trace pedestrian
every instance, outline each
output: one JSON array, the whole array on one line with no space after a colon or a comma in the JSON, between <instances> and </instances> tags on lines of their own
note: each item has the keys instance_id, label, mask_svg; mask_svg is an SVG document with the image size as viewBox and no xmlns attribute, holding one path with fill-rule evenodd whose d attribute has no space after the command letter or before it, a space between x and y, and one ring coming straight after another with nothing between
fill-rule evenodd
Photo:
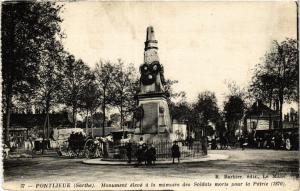
<instances>
[{"instance_id":1,"label":"pedestrian","mask_svg":"<svg viewBox=\"0 0 300 191\"><path fill-rule=\"evenodd\" d=\"M142 154L141 159L142 157L142 162L143 160L146 166L147 163L147 157L146 159L147 154L146 156L148 148L146 144L147 143L143 143L142 148L142 153L141 151Z\"/></svg>"},{"instance_id":2,"label":"pedestrian","mask_svg":"<svg viewBox=\"0 0 300 191\"><path fill-rule=\"evenodd\" d=\"M4 154L3 158L5 159L9 158L9 153L10 149L8 145L6 144L4 144Z\"/></svg>"},{"instance_id":3,"label":"pedestrian","mask_svg":"<svg viewBox=\"0 0 300 191\"><path fill-rule=\"evenodd\" d=\"M174 159L177 158L178 160L178 164L180 161L180 149L177 143L177 141L174 141L173 145L171 149L172 153L173 163L174 165Z\"/></svg>"},{"instance_id":4,"label":"pedestrian","mask_svg":"<svg viewBox=\"0 0 300 191\"><path fill-rule=\"evenodd\" d=\"M143 137L140 137L139 145L142 145L146 143L143 141Z\"/></svg>"},{"instance_id":5,"label":"pedestrian","mask_svg":"<svg viewBox=\"0 0 300 191\"><path fill-rule=\"evenodd\" d=\"M147 160L147 165L151 165L155 163L156 159L156 150L153 144L151 144L151 146L147 149L145 157L146 162Z\"/></svg>"},{"instance_id":6,"label":"pedestrian","mask_svg":"<svg viewBox=\"0 0 300 191\"><path fill-rule=\"evenodd\" d=\"M131 158L132 148L132 144L129 142L126 146L126 153L128 160L129 165L131 162Z\"/></svg>"},{"instance_id":7,"label":"pedestrian","mask_svg":"<svg viewBox=\"0 0 300 191\"><path fill-rule=\"evenodd\" d=\"M240 146L242 149L243 150L244 150L244 146L245 140L243 134L240 138Z\"/></svg>"},{"instance_id":8,"label":"pedestrian","mask_svg":"<svg viewBox=\"0 0 300 191\"><path fill-rule=\"evenodd\" d=\"M217 148L217 142L215 136L212 140L211 147L212 150L216 150Z\"/></svg>"},{"instance_id":9,"label":"pedestrian","mask_svg":"<svg viewBox=\"0 0 300 191\"><path fill-rule=\"evenodd\" d=\"M291 143L290 138L288 134L286 134L285 137L285 149L287 150L291 150Z\"/></svg>"},{"instance_id":10,"label":"pedestrian","mask_svg":"<svg viewBox=\"0 0 300 191\"><path fill-rule=\"evenodd\" d=\"M138 145L137 151L136 154L137 162L137 166L141 164L143 155L142 153L143 151L142 145Z\"/></svg>"}]
</instances>

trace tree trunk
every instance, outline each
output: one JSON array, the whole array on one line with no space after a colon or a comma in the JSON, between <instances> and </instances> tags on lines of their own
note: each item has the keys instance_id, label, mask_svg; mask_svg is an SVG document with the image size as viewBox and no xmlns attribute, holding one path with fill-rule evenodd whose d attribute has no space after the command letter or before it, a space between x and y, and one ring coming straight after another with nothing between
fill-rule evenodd
<instances>
[{"instance_id":1,"label":"tree trunk","mask_svg":"<svg viewBox=\"0 0 300 191\"><path fill-rule=\"evenodd\" d=\"M105 137L105 114L106 102L105 104L106 100L106 93L105 95L106 91L104 87L103 96L103 102L102 107L103 117L103 121L102 125L103 127L102 132L102 136Z\"/></svg>"},{"instance_id":2,"label":"tree trunk","mask_svg":"<svg viewBox=\"0 0 300 191\"><path fill-rule=\"evenodd\" d=\"M88 110L87 108L86 119L86 125L85 123L86 134L88 137Z\"/></svg>"},{"instance_id":3,"label":"tree trunk","mask_svg":"<svg viewBox=\"0 0 300 191\"><path fill-rule=\"evenodd\" d=\"M72 115L73 119L73 128L76 128L77 124L76 113L77 115L77 110L75 106L73 106L73 117Z\"/></svg>"},{"instance_id":4,"label":"tree trunk","mask_svg":"<svg viewBox=\"0 0 300 191\"><path fill-rule=\"evenodd\" d=\"M48 98L46 101L46 126L47 132L45 137L46 137L48 141L49 138L49 115L50 105L50 101Z\"/></svg>"},{"instance_id":5,"label":"tree trunk","mask_svg":"<svg viewBox=\"0 0 300 191\"><path fill-rule=\"evenodd\" d=\"M121 98L120 113L120 119L121 117L120 121L120 125L123 131L123 133L122 137L124 140L124 135L125 133L123 125L123 101L122 96L121 94Z\"/></svg>"},{"instance_id":6,"label":"tree trunk","mask_svg":"<svg viewBox=\"0 0 300 191\"><path fill-rule=\"evenodd\" d=\"M283 95L280 95L279 102L279 113L280 111L279 115L280 113L279 127L281 130L283 127L282 117L283 115L282 111L283 109Z\"/></svg>"},{"instance_id":7,"label":"tree trunk","mask_svg":"<svg viewBox=\"0 0 300 191\"><path fill-rule=\"evenodd\" d=\"M6 67L8 67L8 73L4 74L7 78L6 77L7 82L5 82L5 77L3 83L6 84L5 95L6 93L6 109L5 113L6 117L5 131L4 135L6 144L10 145L9 144L10 119L11 115L13 90L14 74L14 70L16 62L15 57L16 59L15 52L13 51L9 51L9 56L8 54L9 59L7 60ZM15 34L16 21L18 21L14 18L16 17L15 12L11 9L9 9L9 12L12 13L10 18L11 22L9 30L10 34L10 41L9 39L11 50L15 50L15 43L16 39Z\"/></svg>"},{"instance_id":8,"label":"tree trunk","mask_svg":"<svg viewBox=\"0 0 300 191\"><path fill-rule=\"evenodd\" d=\"M93 112L91 112L91 127L92 137L94 138L93 125Z\"/></svg>"},{"instance_id":9,"label":"tree trunk","mask_svg":"<svg viewBox=\"0 0 300 191\"><path fill-rule=\"evenodd\" d=\"M9 136L10 122L11 110L12 102L11 104L12 100L11 102L12 97L11 90L13 88L8 88L11 89L7 91L6 102L6 114L5 112L6 117L5 132L5 143L8 144L9 144ZM11 86L10 84L7 85Z\"/></svg>"}]
</instances>

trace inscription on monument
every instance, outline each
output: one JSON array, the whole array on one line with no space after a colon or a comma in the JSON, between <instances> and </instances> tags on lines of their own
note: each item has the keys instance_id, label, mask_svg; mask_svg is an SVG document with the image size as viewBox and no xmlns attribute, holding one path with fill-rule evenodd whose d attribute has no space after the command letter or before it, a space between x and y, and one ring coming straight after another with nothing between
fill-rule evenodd
<instances>
[{"instance_id":1,"label":"inscription on monument","mask_svg":"<svg viewBox=\"0 0 300 191\"><path fill-rule=\"evenodd\" d=\"M144 117L142 123L142 133L148 133L150 134L157 133L158 115L158 103L145 103L147 104L143 104L142 106L145 112Z\"/></svg>"}]
</instances>

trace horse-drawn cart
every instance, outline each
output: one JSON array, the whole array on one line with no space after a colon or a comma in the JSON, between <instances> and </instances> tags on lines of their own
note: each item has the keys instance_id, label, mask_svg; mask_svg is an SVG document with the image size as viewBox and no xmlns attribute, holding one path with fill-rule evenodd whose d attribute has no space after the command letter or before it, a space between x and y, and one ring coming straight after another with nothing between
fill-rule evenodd
<instances>
[{"instance_id":1,"label":"horse-drawn cart","mask_svg":"<svg viewBox=\"0 0 300 191\"><path fill-rule=\"evenodd\" d=\"M55 142L57 142L57 152L59 156L61 156L73 158L85 158L83 157L90 158L97 158L102 156L102 150L101 141L96 138L88 137L86 137L84 133L80 132L72 132L72 133L66 136L65 134L64 139L59 139Z\"/></svg>"}]
</instances>

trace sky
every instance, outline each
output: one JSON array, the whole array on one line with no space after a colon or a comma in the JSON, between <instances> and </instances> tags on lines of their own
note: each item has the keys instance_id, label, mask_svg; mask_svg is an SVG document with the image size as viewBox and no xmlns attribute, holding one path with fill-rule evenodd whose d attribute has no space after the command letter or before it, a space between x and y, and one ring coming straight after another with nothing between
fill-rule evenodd
<instances>
[{"instance_id":1,"label":"sky","mask_svg":"<svg viewBox=\"0 0 300 191\"><path fill-rule=\"evenodd\" d=\"M126 63L132 63L138 68L143 62L144 43L146 36L146 28L150 25L154 27L155 35L158 42L160 62L164 66L166 78L180 81L173 87L177 91L186 91L188 101L194 101L199 93L206 90L215 92L218 102L221 108L228 91L225 81L234 81L241 87L246 87L253 74L252 70L261 60L265 53L271 46L273 40L283 41L286 37L296 38L296 6L295 2L190 2L112 2L79 1L75 2L66 2L64 7L62 28L66 36L64 43L66 49L78 59L80 58L92 68L101 59L115 61L120 58Z\"/></svg>"}]
</instances>

